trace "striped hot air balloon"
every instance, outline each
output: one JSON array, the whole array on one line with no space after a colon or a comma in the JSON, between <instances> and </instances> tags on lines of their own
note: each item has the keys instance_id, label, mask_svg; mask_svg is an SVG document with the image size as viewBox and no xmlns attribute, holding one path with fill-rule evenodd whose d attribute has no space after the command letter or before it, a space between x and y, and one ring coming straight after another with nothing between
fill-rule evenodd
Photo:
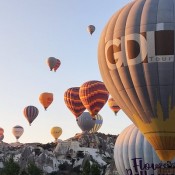
<instances>
[{"instance_id":1,"label":"striped hot air balloon","mask_svg":"<svg viewBox=\"0 0 175 175\"><path fill-rule=\"evenodd\" d=\"M107 102L109 94L103 82L94 80L86 82L84 84L80 86L79 95L81 100L83 104L89 112L91 116L95 119L95 117L105 104Z\"/></svg>"},{"instance_id":2,"label":"striped hot air balloon","mask_svg":"<svg viewBox=\"0 0 175 175\"><path fill-rule=\"evenodd\" d=\"M77 116L78 118L84 111L86 109L82 103L79 96L79 91L80 87L73 87L71 88L70 88L67 90L66 91L64 94L64 100L66 105L73 114L74 114L76 118L77 120Z\"/></svg>"},{"instance_id":3,"label":"striped hot air balloon","mask_svg":"<svg viewBox=\"0 0 175 175\"><path fill-rule=\"evenodd\" d=\"M34 106L28 106L24 108L23 113L25 117L28 121L30 125L31 125L31 124L38 115L39 114L39 110Z\"/></svg>"},{"instance_id":4,"label":"striped hot air balloon","mask_svg":"<svg viewBox=\"0 0 175 175\"><path fill-rule=\"evenodd\" d=\"M18 140L22 135L24 131L24 128L21 126L17 125L12 128L12 132L15 137L17 142L18 142Z\"/></svg>"},{"instance_id":5,"label":"striped hot air balloon","mask_svg":"<svg viewBox=\"0 0 175 175\"><path fill-rule=\"evenodd\" d=\"M58 59L56 59L56 62L53 68L53 69L56 73L56 70L60 67L61 63L62 62Z\"/></svg>"},{"instance_id":6,"label":"striped hot air balloon","mask_svg":"<svg viewBox=\"0 0 175 175\"><path fill-rule=\"evenodd\" d=\"M112 97L108 99L108 104L110 108L114 113L116 116L118 112L121 108L117 105L117 104L113 98Z\"/></svg>"},{"instance_id":7,"label":"striped hot air balloon","mask_svg":"<svg viewBox=\"0 0 175 175\"><path fill-rule=\"evenodd\" d=\"M94 133L98 131L101 127L103 123L103 119L101 115L100 114L96 114L98 115L95 115L95 120L96 118L95 123L95 124L93 128L89 131L90 133Z\"/></svg>"},{"instance_id":8,"label":"striped hot air balloon","mask_svg":"<svg viewBox=\"0 0 175 175\"><path fill-rule=\"evenodd\" d=\"M41 93L39 97L39 100L40 102L43 106L45 110L48 108L53 101L53 94L52 93L44 92L45 93Z\"/></svg>"}]
</instances>

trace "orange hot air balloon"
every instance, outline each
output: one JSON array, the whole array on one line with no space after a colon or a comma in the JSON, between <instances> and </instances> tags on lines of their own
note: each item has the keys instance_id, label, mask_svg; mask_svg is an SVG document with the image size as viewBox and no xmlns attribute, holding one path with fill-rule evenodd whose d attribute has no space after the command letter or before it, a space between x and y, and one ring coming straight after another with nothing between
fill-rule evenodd
<instances>
[{"instance_id":1,"label":"orange hot air balloon","mask_svg":"<svg viewBox=\"0 0 175 175\"><path fill-rule=\"evenodd\" d=\"M79 95L79 91L80 87L74 87L70 88L67 90L66 91L64 94L64 100L66 105L73 114L74 114L76 118L77 120L77 116L78 118L84 111L86 109L82 103L80 98Z\"/></svg>"},{"instance_id":2,"label":"orange hot air balloon","mask_svg":"<svg viewBox=\"0 0 175 175\"><path fill-rule=\"evenodd\" d=\"M102 32L99 43L98 52L98 61L100 70L104 83L112 96L121 108L139 129L153 147L161 160L171 161L175 156L175 129L174 125L175 121L175 49L175 30L174 26L175 22L174 7L175 1L169 0L134 0L113 15Z\"/></svg>"},{"instance_id":3,"label":"orange hot air balloon","mask_svg":"<svg viewBox=\"0 0 175 175\"><path fill-rule=\"evenodd\" d=\"M53 69L56 73L56 70L60 67L61 63L62 62L58 59L56 59L56 62L53 68Z\"/></svg>"},{"instance_id":4,"label":"orange hot air balloon","mask_svg":"<svg viewBox=\"0 0 175 175\"><path fill-rule=\"evenodd\" d=\"M81 100L83 104L89 112L93 119L95 120L95 117L105 104L107 102L109 94L103 82L94 80L86 82L84 84L80 86L79 95Z\"/></svg>"},{"instance_id":5,"label":"orange hot air balloon","mask_svg":"<svg viewBox=\"0 0 175 175\"><path fill-rule=\"evenodd\" d=\"M108 104L111 109L114 113L116 116L118 112L121 108L117 105L117 104L113 98L112 97L108 99Z\"/></svg>"},{"instance_id":6,"label":"orange hot air balloon","mask_svg":"<svg viewBox=\"0 0 175 175\"><path fill-rule=\"evenodd\" d=\"M49 57L46 61L50 69L51 72L54 68L57 62L58 62L56 58L54 57Z\"/></svg>"},{"instance_id":7,"label":"orange hot air balloon","mask_svg":"<svg viewBox=\"0 0 175 175\"><path fill-rule=\"evenodd\" d=\"M40 93L39 100L41 104L42 104L45 110L47 109L52 102L53 100L53 94L51 93L46 92L41 94Z\"/></svg>"}]
</instances>

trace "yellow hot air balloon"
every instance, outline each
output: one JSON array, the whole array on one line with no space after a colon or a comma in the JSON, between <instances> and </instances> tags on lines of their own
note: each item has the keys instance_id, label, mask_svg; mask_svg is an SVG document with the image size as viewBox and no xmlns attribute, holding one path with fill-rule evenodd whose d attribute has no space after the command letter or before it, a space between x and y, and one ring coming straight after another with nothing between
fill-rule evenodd
<instances>
[{"instance_id":1,"label":"yellow hot air balloon","mask_svg":"<svg viewBox=\"0 0 175 175\"><path fill-rule=\"evenodd\" d=\"M175 83L175 46L175 26L174 28L175 20L174 9L175 1L171 0L134 0L113 15L102 32L99 44L98 59L100 71L105 85L109 92L120 107L133 122L152 145L161 160L172 160L175 156Z\"/></svg>"},{"instance_id":2,"label":"yellow hot air balloon","mask_svg":"<svg viewBox=\"0 0 175 175\"><path fill-rule=\"evenodd\" d=\"M53 94L51 93L45 92L41 94L40 93L39 100L40 102L43 106L45 110L47 109L52 102L53 100Z\"/></svg>"},{"instance_id":3,"label":"yellow hot air balloon","mask_svg":"<svg viewBox=\"0 0 175 175\"><path fill-rule=\"evenodd\" d=\"M60 136L62 133L62 128L55 126L56 127L52 127L50 133L51 131L51 135L55 138L55 142L57 142L57 140Z\"/></svg>"}]
</instances>

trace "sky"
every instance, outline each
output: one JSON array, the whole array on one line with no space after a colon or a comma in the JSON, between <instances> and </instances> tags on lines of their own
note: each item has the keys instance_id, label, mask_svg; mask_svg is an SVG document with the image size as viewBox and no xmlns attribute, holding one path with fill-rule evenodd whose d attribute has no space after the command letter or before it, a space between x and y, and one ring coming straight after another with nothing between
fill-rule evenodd
<instances>
[{"instance_id":1,"label":"sky","mask_svg":"<svg viewBox=\"0 0 175 175\"><path fill-rule=\"evenodd\" d=\"M12 133L12 127L19 125L24 128L24 132L19 141L23 143L35 142L46 143L51 142L54 140L50 133L50 129L54 126L58 126L62 128L63 132L59 139L65 140L73 136L77 133L82 133L77 124L74 116L64 103L64 93L68 88L75 87L80 87L85 81L96 80L103 81L101 77L98 65L98 44L101 32L112 15L132 0L125 0L121 1L115 0L90 0L86 1L78 0L21 0L16 1L6 0L2 0L0 8L0 100L0 125L4 130L4 142L10 143L17 141ZM118 113L116 117L106 103L99 113L103 118L103 124L99 132L107 134L119 134L121 131L132 123L121 109ZM36 106L39 110L39 114L30 127L23 113L23 109L30 105ZM50 92L54 94L54 100L46 112L39 101L39 95L44 92ZM56 72L51 72L46 62L47 58L52 56L60 59L61 65ZM95 25L96 29L92 36L87 31L87 26L91 24Z\"/></svg>"}]
</instances>

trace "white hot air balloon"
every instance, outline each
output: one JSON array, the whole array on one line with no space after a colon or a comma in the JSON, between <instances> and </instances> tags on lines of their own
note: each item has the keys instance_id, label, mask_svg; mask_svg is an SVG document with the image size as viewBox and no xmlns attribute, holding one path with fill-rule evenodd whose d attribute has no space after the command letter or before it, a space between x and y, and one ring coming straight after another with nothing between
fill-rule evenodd
<instances>
[{"instance_id":1,"label":"white hot air balloon","mask_svg":"<svg viewBox=\"0 0 175 175\"><path fill-rule=\"evenodd\" d=\"M134 124L132 124L123 130L121 134L118 137L115 144L114 151L114 158L116 166L117 169L120 175L160 175L167 174L167 168L170 173L171 174L175 174L175 168L168 168L169 167L175 167L175 159L170 162L161 161L158 157L154 149Z\"/></svg>"},{"instance_id":2,"label":"white hot air balloon","mask_svg":"<svg viewBox=\"0 0 175 175\"><path fill-rule=\"evenodd\" d=\"M24 130L22 126L17 125L12 128L12 132L16 139L16 142L18 142L18 140L21 136L23 134Z\"/></svg>"}]
</instances>

